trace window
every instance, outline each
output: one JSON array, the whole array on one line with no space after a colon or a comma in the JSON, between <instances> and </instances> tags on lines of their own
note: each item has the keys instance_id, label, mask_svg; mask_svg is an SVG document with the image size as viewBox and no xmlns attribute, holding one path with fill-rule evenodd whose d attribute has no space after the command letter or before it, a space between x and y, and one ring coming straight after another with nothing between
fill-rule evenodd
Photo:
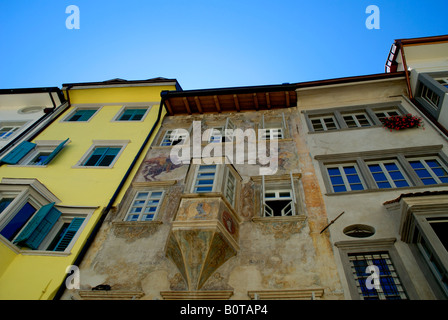
<instances>
[{"instance_id":1,"label":"window","mask_svg":"<svg viewBox=\"0 0 448 320\"><path fill-rule=\"evenodd\" d=\"M116 119L116 121L139 121L143 119L146 114L148 110L148 108L125 108L124 110L120 112L120 113Z\"/></svg>"},{"instance_id":2,"label":"window","mask_svg":"<svg viewBox=\"0 0 448 320\"><path fill-rule=\"evenodd\" d=\"M67 139L63 141L37 141L33 143L26 141L21 143L3 158L0 160L5 163L10 164L45 166L49 164L61 151L66 145L70 141Z\"/></svg>"},{"instance_id":3,"label":"window","mask_svg":"<svg viewBox=\"0 0 448 320\"><path fill-rule=\"evenodd\" d=\"M209 196L216 197L221 196L232 208L236 208L238 201L238 195L241 177L235 169L233 165L229 164L224 164L225 158L218 157L214 158L210 158L201 159L208 163L218 163L216 164L196 164L194 160L193 161L186 180L186 193L199 194L203 194L203 196L208 196L207 193L213 193ZM214 159L214 161L209 160Z\"/></svg>"},{"instance_id":4,"label":"window","mask_svg":"<svg viewBox=\"0 0 448 320\"><path fill-rule=\"evenodd\" d=\"M7 216L4 216L0 225L0 235L12 243L23 249L54 251L64 251L69 246L85 219L85 215L74 216L71 214L64 214L56 207L54 202L44 205L40 205L33 197L25 196L29 199L17 209L8 205L7 210L3 210ZM10 199L7 205L11 204L14 199ZM23 198L26 191L19 196Z\"/></svg>"},{"instance_id":5,"label":"window","mask_svg":"<svg viewBox=\"0 0 448 320\"><path fill-rule=\"evenodd\" d=\"M292 216L297 215L297 204L293 176L290 172L289 179L275 182L266 182L265 176L262 176L262 217L275 217Z\"/></svg>"},{"instance_id":6,"label":"window","mask_svg":"<svg viewBox=\"0 0 448 320\"><path fill-rule=\"evenodd\" d=\"M368 127L372 125L367 116L363 111L362 113L358 113L348 114L347 115L343 114L343 118L348 128L364 127Z\"/></svg>"},{"instance_id":7,"label":"window","mask_svg":"<svg viewBox=\"0 0 448 320\"><path fill-rule=\"evenodd\" d=\"M326 131L339 129L333 116L321 116L319 117L310 117L311 123L313 128L315 132L322 131Z\"/></svg>"},{"instance_id":8,"label":"window","mask_svg":"<svg viewBox=\"0 0 448 320\"><path fill-rule=\"evenodd\" d=\"M408 299L388 252L375 252L373 253L356 253L348 255L353 277L355 279L359 294L363 300L395 300ZM371 273L366 273L367 267L372 265L378 267L380 285L379 289L374 288L369 289L366 284L368 279L371 275Z\"/></svg>"},{"instance_id":9,"label":"window","mask_svg":"<svg viewBox=\"0 0 448 320\"><path fill-rule=\"evenodd\" d=\"M400 200L401 214L402 212L400 230L403 241L413 245L416 250L417 257L422 259L429 270L422 269L422 273L429 275L439 286L441 292L435 294L448 298L448 221L446 196L433 195L429 194L424 196L408 198L404 197Z\"/></svg>"},{"instance_id":10,"label":"window","mask_svg":"<svg viewBox=\"0 0 448 320\"><path fill-rule=\"evenodd\" d=\"M160 190L154 191L141 191L137 193L125 218L125 221L150 221L154 220L160 208L160 207L164 192Z\"/></svg>"},{"instance_id":11,"label":"window","mask_svg":"<svg viewBox=\"0 0 448 320\"><path fill-rule=\"evenodd\" d=\"M272 140L277 139L275 140L282 139L283 139L283 129L281 128L273 128L269 129L262 129L262 134L261 139L264 140Z\"/></svg>"},{"instance_id":12,"label":"window","mask_svg":"<svg viewBox=\"0 0 448 320\"><path fill-rule=\"evenodd\" d=\"M20 128L20 126L1 126L0 129L0 139L5 140L9 138L12 134Z\"/></svg>"},{"instance_id":13,"label":"window","mask_svg":"<svg viewBox=\"0 0 448 320\"><path fill-rule=\"evenodd\" d=\"M25 126L26 122L20 121L0 121L0 141L5 140L7 140L14 136L23 126Z\"/></svg>"},{"instance_id":14,"label":"window","mask_svg":"<svg viewBox=\"0 0 448 320\"><path fill-rule=\"evenodd\" d=\"M82 166L105 167L109 167L112 163L118 154L121 150L121 148L119 147L95 147L94 149L82 165Z\"/></svg>"},{"instance_id":15,"label":"window","mask_svg":"<svg viewBox=\"0 0 448 320\"><path fill-rule=\"evenodd\" d=\"M189 134L187 130L183 129L169 129L171 130L167 130L162 140L160 145L163 146L173 146L179 144L183 144L187 138Z\"/></svg>"},{"instance_id":16,"label":"window","mask_svg":"<svg viewBox=\"0 0 448 320\"><path fill-rule=\"evenodd\" d=\"M234 175L231 171L232 170L227 170L227 177L226 181L225 190L224 194L226 198L233 207L235 203L236 179Z\"/></svg>"},{"instance_id":17,"label":"window","mask_svg":"<svg viewBox=\"0 0 448 320\"><path fill-rule=\"evenodd\" d=\"M72 122L85 122L89 121L92 117L99 109L97 108L78 108L68 116L65 120L65 121Z\"/></svg>"},{"instance_id":18,"label":"window","mask_svg":"<svg viewBox=\"0 0 448 320\"><path fill-rule=\"evenodd\" d=\"M36 208L29 203L25 203L27 204L23 205L10 221L4 226L0 232L1 235L10 241L12 241L19 232L25 225L30 219L32 215L36 212Z\"/></svg>"},{"instance_id":19,"label":"window","mask_svg":"<svg viewBox=\"0 0 448 320\"><path fill-rule=\"evenodd\" d=\"M448 174L445 166L441 164L441 162L436 158L432 158L412 159L408 159L411 166L423 183L424 185L428 185L444 183L448 183Z\"/></svg>"},{"instance_id":20,"label":"window","mask_svg":"<svg viewBox=\"0 0 448 320\"><path fill-rule=\"evenodd\" d=\"M193 186L193 192L195 193L212 192L214 188L217 165L200 165L197 170L197 172L195 180Z\"/></svg>"},{"instance_id":21,"label":"window","mask_svg":"<svg viewBox=\"0 0 448 320\"><path fill-rule=\"evenodd\" d=\"M343 165L338 165L328 166L327 170L333 191L334 192L341 192L359 190L365 190L357 168L356 164L345 164Z\"/></svg>"},{"instance_id":22,"label":"window","mask_svg":"<svg viewBox=\"0 0 448 320\"><path fill-rule=\"evenodd\" d=\"M323 132L337 130L348 129L367 128L375 126L381 126L384 118L387 117L406 114L406 110L401 106L400 102L395 103L390 103L367 106L360 106L336 108L332 109L304 111L306 120L311 132Z\"/></svg>"},{"instance_id":23,"label":"window","mask_svg":"<svg viewBox=\"0 0 448 320\"><path fill-rule=\"evenodd\" d=\"M225 140L224 131L224 127L215 127L210 129L210 136L208 140L208 142L213 143L217 143L224 142Z\"/></svg>"},{"instance_id":24,"label":"window","mask_svg":"<svg viewBox=\"0 0 448 320\"><path fill-rule=\"evenodd\" d=\"M421 92L420 96L426 101L430 104L429 105L435 109L438 109L440 98L436 93L425 85L423 84L421 84Z\"/></svg>"},{"instance_id":25,"label":"window","mask_svg":"<svg viewBox=\"0 0 448 320\"><path fill-rule=\"evenodd\" d=\"M396 161L392 160L390 161L373 162L367 163L369 169L376 183L378 188L397 188L410 186L401 170L399 165Z\"/></svg>"},{"instance_id":26,"label":"window","mask_svg":"<svg viewBox=\"0 0 448 320\"><path fill-rule=\"evenodd\" d=\"M347 154L339 155L328 155L316 156L315 158L321 162L321 168L324 175L324 181L329 191L334 193L361 190L389 189L447 184L448 182L448 175L447 158L440 150L440 146L427 146L426 156L417 156L423 152L418 147L412 148L389 150L359 152L352 155ZM338 162L338 158L344 159L344 162Z\"/></svg>"},{"instance_id":27,"label":"window","mask_svg":"<svg viewBox=\"0 0 448 320\"><path fill-rule=\"evenodd\" d=\"M263 140L274 140L282 139L286 137L286 131L287 127L284 112L279 116L270 116L269 119L265 120L265 114L262 115L261 124L261 135L259 138Z\"/></svg>"},{"instance_id":28,"label":"window","mask_svg":"<svg viewBox=\"0 0 448 320\"><path fill-rule=\"evenodd\" d=\"M383 110L375 112L376 117L377 117L382 123L384 119L389 117L396 116L400 115L400 113L396 110L393 109L389 110Z\"/></svg>"},{"instance_id":29,"label":"window","mask_svg":"<svg viewBox=\"0 0 448 320\"><path fill-rule=\"evenodd\" d=\"M448 88L448 78L439 78L434 80L438 81L437 82L446 88Z\"/></svg>"},{"instance_id":30,"label":"window","mask_svg":"<svg viewBox=\"0 0 448 320\"><path fill-rule=\"evenodd\" d=\"M14 199L15 198L9 198L5 197L7 198L1 198L0 201L0 213L2 213Z\"/></svg>"}]
</instances>

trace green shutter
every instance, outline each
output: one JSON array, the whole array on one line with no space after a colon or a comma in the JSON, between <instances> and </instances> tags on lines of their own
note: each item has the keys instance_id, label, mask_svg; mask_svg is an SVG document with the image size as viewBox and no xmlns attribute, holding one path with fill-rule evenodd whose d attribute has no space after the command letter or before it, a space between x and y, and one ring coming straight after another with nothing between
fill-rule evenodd
<instances>
[{"instance_id":1,"label":"green shutter","mask_svg":"<svg viewBox=\"0 0 448 320\"><path fill-rule=\"evenodd\" d=\"M3 158L2 157L1 162L9 164L16 164L33 149L36 145L36 144L26 141L21 142L16 148L9 153Z\"/></svg>"},{"instance_id":2,"label":"green shutter","mask_svg":"<svg viewBox=\"0 0 448 320\"><path fill-rule=\"evenodd\" d=\"M46 160L42 162L42 165L46 165L51 162L52 159L55 158L58 153L63 149L65 145L69 140L70 139L67 139L60 144L58 146L47 158Z\"/></svg>"},{"instance_id":3,"label":"green shutter","mask_svg":"<svg viewBox=\"0 0 448 320\"><path fill-rule=\"evenodd\" d=\"M54 207L55 203L51 203L42 207L41 207L31 220L22 231L14 241L14 243L31 248L32 249L37 249L43 240L55 224L61 215L61 212Z\"/></svg>"},{"instance_id":4,"label":"green shutter","mask_svg":"<svg viewBox=\"0 0 448 320\"><path fill-rule=\"evenodd\" d=\"M78 230L82 224L84 220L84 218L73 218L72 222L70 224L61 236L61 238L55 247L54 251L64 251L68 246Z\"/></svg>"}]
</instances>

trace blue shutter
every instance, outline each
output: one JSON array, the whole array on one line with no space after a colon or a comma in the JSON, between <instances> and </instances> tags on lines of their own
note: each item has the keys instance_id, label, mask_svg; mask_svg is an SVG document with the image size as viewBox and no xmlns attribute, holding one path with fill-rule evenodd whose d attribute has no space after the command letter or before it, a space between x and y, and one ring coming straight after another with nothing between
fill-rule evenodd
<instances>
[{"instance_id":1,"label":"blue shutter","mask_svg":"<svg viewBox=\"0 0 448 320\"><path fill-rule=\"evenodd\" d=\"M55 247L54 251L64 251L68 246L78 230L82 224L84 220L84 218L74 218L70 224L61 236L61 238Z\"/></svg>"},{"instance_id":2,"label":"blue shutter","mask_svg":"<svg viewBox=\"0 0 448 320\"><path fill-rule=\"evenodd\" d=\"M46 165L51 162L52 159L63 149L65 145L68 141L70 139L67 139L60 144L58 146L47 158L46 160L42 162L42 165Z\"/></svg>"},{"instance_id":3,"label":"blue shutter","mask_svg":"<svg viewBox=\"0 0 448 320\"><path fill-rule=\"evenodd\" d=\"M13 150L3 158L2 157L1 162L9 164L16 164L36 146L36 144L26 141L24 141L21 143Z\"/></svg>"},{"instance_id":4,"label":"blue shutter","mask_svg":"<svg viewBox=\"0 0 448 320\"><path fill-rule=\"evenodd\" d=\"M26 246L32 249L37 249L45 237L55 224L61 215L61 212L54 207L54 202L44 206L39 209L39 210L14 241L14 243L18 243L19 245Z\"/></svg>"}]
</instances>

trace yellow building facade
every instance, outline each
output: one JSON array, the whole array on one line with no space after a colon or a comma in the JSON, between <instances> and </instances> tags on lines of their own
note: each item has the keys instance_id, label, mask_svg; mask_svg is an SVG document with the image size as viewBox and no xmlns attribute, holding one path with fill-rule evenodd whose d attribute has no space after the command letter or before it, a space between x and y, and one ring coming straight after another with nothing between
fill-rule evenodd
<instances>
[{"instance_id":1,"label":"yellow building facade","mask_svg":"<svg viewBox=\"0 0 448 320\"><path fill-rule=\"evenodd\" d=\"M63 290L69 273L67 268L78 263L96 233L95 229L122 198L158 130L165 111L160 103L161 92L165 90L176 90L180 88L176 80L161 78L139 81L129 81L118 79L102 82L64 84L62 88L67 99L64 111L51 123L32 139L23 142L1 159L0 176L0 299L53 299Z\"/></svg>"}]
</instances>

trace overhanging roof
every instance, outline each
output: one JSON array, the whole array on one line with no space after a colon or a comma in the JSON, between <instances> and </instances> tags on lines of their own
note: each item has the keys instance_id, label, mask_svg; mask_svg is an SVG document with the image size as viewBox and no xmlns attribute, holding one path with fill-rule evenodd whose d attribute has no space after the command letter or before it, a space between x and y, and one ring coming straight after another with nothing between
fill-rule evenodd
<instances>
[{"instance_id":1,"label":"overhanging roof","mask_svg":"<svg viewBox=\"0 0 448 320\"><path fill-rule=\"evenodd\" d=\"M240 87L213 89L178 91L162 91L162 98L167 110L170 115L212 113L231 112L235 112L255 110L266 110L278 108L292 107L296 105L296 98L295 85L287 84L281 85Z\"/></svg>"},{"instance_id":2,"label":"overhanging roof","mask_svg":"<svg viewBox=\"0 0 448 320\"><path fill-rule=\"evenodd\" d=\"M404 77L403 71L396 73L387 73L359 76L322 80L290 84L259 86L237 87L197 90L175 91L161 91L162 101L165 105L169 115L185 115L211 113L217 113L268 110L295 107L297 104L297 89L333 85L347 84L361 82L381 80Z\"/></svg>"}]
</instances>

